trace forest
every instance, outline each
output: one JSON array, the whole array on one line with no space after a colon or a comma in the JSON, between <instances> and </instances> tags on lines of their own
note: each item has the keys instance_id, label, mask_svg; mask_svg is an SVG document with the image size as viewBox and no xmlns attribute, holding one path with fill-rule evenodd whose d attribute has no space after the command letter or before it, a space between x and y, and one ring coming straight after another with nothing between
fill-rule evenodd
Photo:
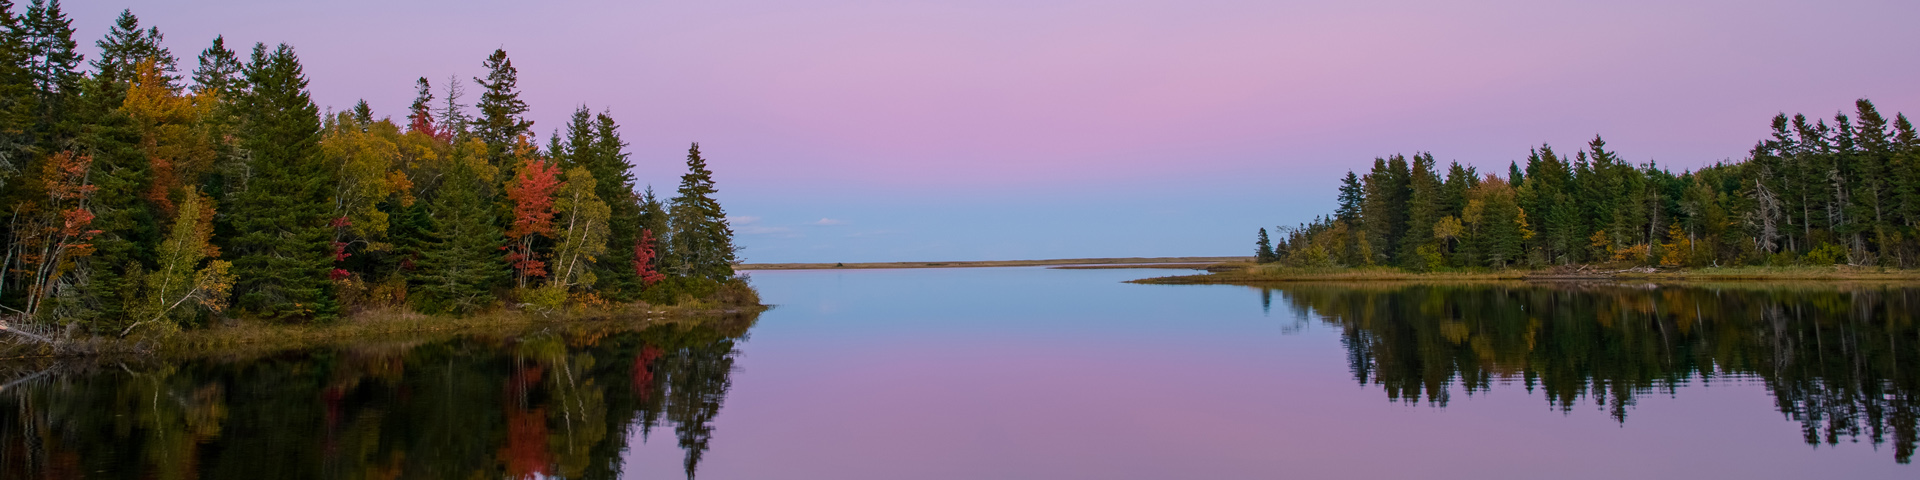
<instances>
[{"instance_id":1,"label":"forest","mask_svg":"<svg viewBox=\"0 0 1920 480\"><path fill-rule=\"evenodd\" d=\"M1486 174L1454 161L1442 168L1431 153L1376 159L1366 175L1347 174L1341 182L1336 212L1296 226L1279 228L1272 239L1263 227L1255 244L1258 261L1297 267L1391 266L1416 271L1528 268L1580 265L1623 267L1687 267L1845 265L1910 268L1920 265L1920 138L1904 114L1889 120L1868 99L1857 100L1851 116L1843 111L1828 119L1782 114L1772 118L1771 137L1757 142L1745 158L1675 174L1651 162L1635 165L1597 136L1583 149L1567 155L1545 144L1530 151L1524 163L1511 162L1504 175Z\"/></svg>"},{"instance_id":2,"label":"forest","mask_svg":"<svg viewBox=\"0 0 1920 480\"><path fill-rule=\"evenodd\" d=\"M236 317L287 325L323 321L378 308L458 315L509 306L553 309L569 305L684 304L698 299L757 304L751 289L732 269L736 254L730 229L697 142L687 151L685 173L671 199L640 189L618 125L609 111L575 110L567 124L540 142L516 85L518 72L503 49L483 59L486 75L472 79L473 101L463 80L416 81L417 96L402 120L376 116L364 100L346 111L322 111L309 96L307 76L292 46L257 43L244 55L216 36L189 72L162 44L163 35L124 10L88 60L81 52L58 0L32 0L22 12L0 0L0 225L0 307L16 322L57 325L65 331L124 336L136 330L167 332Z\"/></svg>"}]
</instances>

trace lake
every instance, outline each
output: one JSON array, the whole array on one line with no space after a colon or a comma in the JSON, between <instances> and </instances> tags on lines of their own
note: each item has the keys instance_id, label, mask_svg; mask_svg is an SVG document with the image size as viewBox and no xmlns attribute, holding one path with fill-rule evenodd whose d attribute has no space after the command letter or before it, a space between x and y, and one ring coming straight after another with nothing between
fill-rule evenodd
<instances>
[{"instance_id":1,"label":"lake","mask_svg":"<svg viewBox=\"0 0 1920 480\"><path fill-rule=\"evenodd\" d=\"M764 301L778 306L765 314L644 328L559 328L520 336L374 341L352 347L145 363L0 364L0 478L421 478L1154 479L1181 478L1910 478L1920 416L1920 287L1877 284L1719 284L1709 285L1460 283L1286 284L1273 287L1126 285L1164 270L1061 270L1029 268L752 271Z\"/></svg>"}]
</instances>

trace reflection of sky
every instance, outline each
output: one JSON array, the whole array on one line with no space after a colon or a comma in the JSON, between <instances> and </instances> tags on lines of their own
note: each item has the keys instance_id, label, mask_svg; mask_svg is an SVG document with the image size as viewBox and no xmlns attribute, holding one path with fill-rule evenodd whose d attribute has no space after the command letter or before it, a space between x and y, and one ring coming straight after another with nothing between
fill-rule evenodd
<instances>
[{"instance_id":1,"label":"reflection of sky","mask_svg":"<svg viewBox=\"0 0 1920 480\"><path fill-rule=\"evenodd\" d=\"M743 238L751 261L870 261L1247 254L1254 227L1301 222L1332 209L1336 175L1382 155L1423 151L1499 170L1543 142L1569 151L1601 132L1629 159L1689 168L1741 155L1766 133L1767 119L1780 110L1827 116L1863 96L1878 100L1884 110L1920 112L1920 63L1911 61L1920 2L1873 0L1621 0L1597 2L1363 0L1338 2L1222 0L1000 0L941 2L710 0L682 2L561 1L121 1L67 2L86 54L123 6L160 29L185 65L218 33L242 50L256 41L296 45L322 107L346 108L363 97L382 115L403 116L416 77L472 77L496 46L511 52L542 140L577 105L611 109L625 127L642 181L670 191L688 141L703 141L730 213L760 219Z\"/></svg>"},{"instance_id":2,"label":"reflection of sky","mask_svg":"<svg viewBox=\"0 0 1920 480\"><path fill-rule=\"evenodd\" d=\"M1295 317L1277 302L1271 316L1261 314L1258 291L1232 286L1142 286L1118 281L1173 272L1162 270L1060 270L997 268L963 269L754 272L755 283L777 308L762 317L742 351L700 478L1034 478L1038 479L1297 478L1897 478L1914 472L1864 444L1811 448L1801 442L1797 423L1782 419L1762 385L1730 380L1684 386L1672 397L1654 394L1641 398L1623 427L1590 402L1565 415L1516 384L1469 398L1458 394L1446 409L1390 403L1379 387L1358 385L1351 379L1337 330L1315 325L1288 336ZM630 479L677 475L681 452L663 431L627 455Z\"/></svg>"}]
</instances>

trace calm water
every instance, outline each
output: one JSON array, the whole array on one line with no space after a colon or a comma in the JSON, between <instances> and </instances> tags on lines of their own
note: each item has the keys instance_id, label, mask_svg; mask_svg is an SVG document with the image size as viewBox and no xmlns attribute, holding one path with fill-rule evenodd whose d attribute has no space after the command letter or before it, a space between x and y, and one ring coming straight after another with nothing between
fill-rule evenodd
<instances>
[{"instance_id":1,"label":"calm water","mask_svg":"<svg viewBox=\"0 0 1920 480\"><path fill-rule=\"evenodd\" d=\"M1920 289L1865 286L1736 287L1296 285L1270 290L1229 286L1143 286L1119 282L1163 271L1004 268L756 272L753 281L777 308L760 316L633 331L593 327L500 338L369 344L344 349L166 364L2 365L0 400L0 478L671 478L996 479L1335 478L1912 478L1920 395Z\"/></svg>"}]
</instances>

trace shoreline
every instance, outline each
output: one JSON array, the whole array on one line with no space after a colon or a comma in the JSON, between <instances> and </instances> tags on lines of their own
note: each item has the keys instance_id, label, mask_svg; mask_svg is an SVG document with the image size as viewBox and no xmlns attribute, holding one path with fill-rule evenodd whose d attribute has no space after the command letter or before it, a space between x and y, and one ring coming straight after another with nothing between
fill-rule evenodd
<instances>
[{"instance_id":1,"label":"shoreline","mask_svg":"<svg viewBox=\"0 0 1920 480\"><path fill-rule=\"evenodd\" d=\"M1920 270L1890 269L1879 267L1841 266L1764 267L1730 267L1687 269L1632 268L1612 271L1588 269L1559 269L1447 272L1410 272L1391 267L1319 269L1247 267L1204 274L1156 277L1133 280L1127 283L1165 285L1230 285L1257 286L1263 284L1302 282L1424 282L1509 281L1539 282L1628 281L1667 282L1920 282Z\"/></svg>"},{"instance_id":2,"label":"shoreline","mask_svg":"<svg viewBox=\"0 0 1920 480\"><path fill-rule=\"evenodd\" d=\"M545 314L523 310L499 310L461 317L423 314L397 309L372 309L325 324L278 325L246 320L227 325L186 330L168 335L138 334L124 338L95 336L72 339L52 344L10 340L0 341L0 362L93 358L97 359L125 357L176 359L252 354L257 355L372 341L442 339L471 334L517 335L552 328L642 329L654 326L757 315L771 308L765 304L692 308L670 306L613 310L585 310Z\"/></svg>"},{"instance_id":3,"label":"shoreline","mask_svg":"<svg viewBox=\"0 0 1920 480\"><path fill-rule=\"evenodd\" d=\"M1157 268L1146 266L1151 264L1172 265L1199 265L1195 270L1222 263L1249 262L1253 257L1231 257L1133 257L984 261L887 262L825 263L769 263L736 265L735 269L741 271L804 270L873 269L1013 267L1035 266L1086 266L1081 268Z\"/></svg>"}]
</instances>

